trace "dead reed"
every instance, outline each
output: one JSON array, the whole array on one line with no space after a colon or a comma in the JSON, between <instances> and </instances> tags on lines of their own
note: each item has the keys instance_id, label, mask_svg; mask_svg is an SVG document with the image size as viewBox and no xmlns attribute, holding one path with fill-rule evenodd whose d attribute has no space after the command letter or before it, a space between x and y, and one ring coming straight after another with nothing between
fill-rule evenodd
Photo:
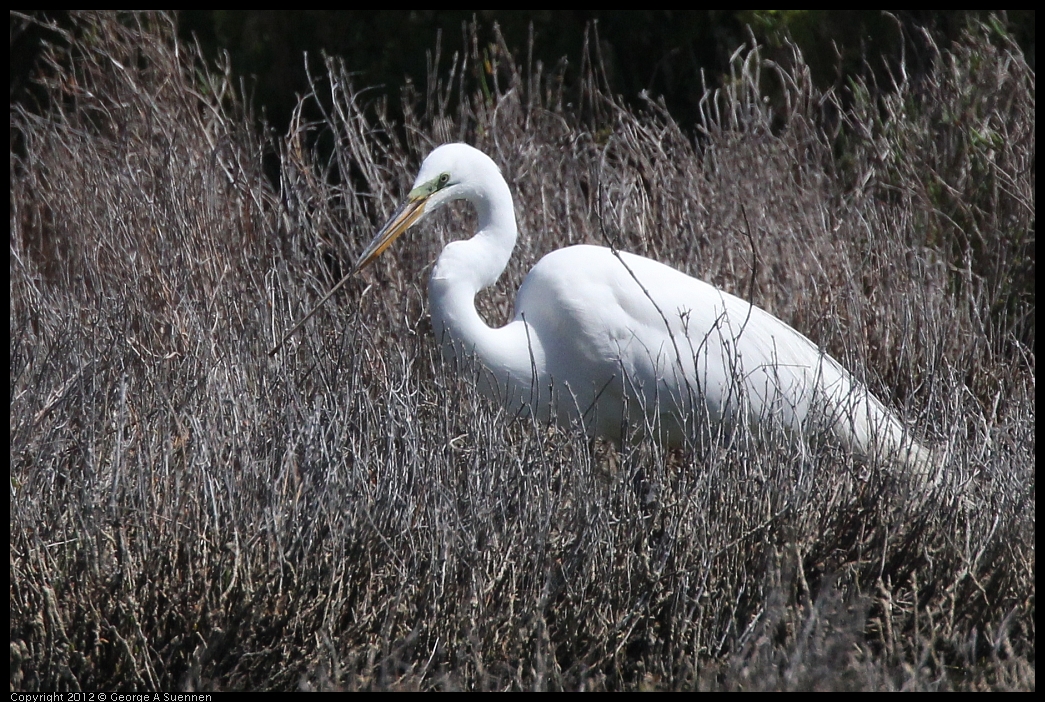
<instances>
[{"instance_id":1,"label":"dead reed","mask_svg":"<svg viewBox=\"0 0 1045 702\"><path fill-rule=\"evenodd\" d=\"M83 14L42 78L51 100L39 114L12 108L10 244L11 472L11 690L315 689L1034 689L1034 75L1013 42L988 27L975 27L925 75L820 94L796 52L792 66L771 65L750 48L739 52L727 87L707 94L698 135L685 134L655 101L638 113L622 107L600 80L596 57L580 95L565 95L557 74L520 66L504 46L463 46L449 75L434 70L424 96L405 91L406 123L392 125L383 107L355 91L345 67L330 59L287 136L261 137L230 72L207 68L193 47L179 44L168 15ZM607 242L663 261L754 301L824 345L949 456L946 485L928 494L831 451L725 445L669 456L641 441L612 459L577 435L507 418L440 361L425 312L427 271L442 245L475 223L467 208L450 208L341 292L276 359L265 354L284 329L334 282L401 196L427 151L447 140L468 140L498 161L516 198L522 237L499 290L481 303L491 322L504 321L521 277L543 254L570 243ZM280 159L278 187L262 176L265 157Z\"/></svg>"}]
</instances>

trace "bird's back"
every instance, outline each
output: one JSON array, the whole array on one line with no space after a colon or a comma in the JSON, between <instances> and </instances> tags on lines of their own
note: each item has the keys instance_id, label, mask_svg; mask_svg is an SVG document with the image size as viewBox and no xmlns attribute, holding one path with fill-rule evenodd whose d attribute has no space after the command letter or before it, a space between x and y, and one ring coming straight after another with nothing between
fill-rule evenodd
<instances>
[{"instance_id":1,"label":"bird's back","mask_svg":"<svg viewBox=\"0 0 1045 702\"><path fill-rule=\"evenodd\" d=\"M595 246L572 246L546 255L532 270L517 293L516 320L524 318L543 347L547 374L556 387L556 411L561 421L580 416L590 432L620 440L622 421L646 423L671 444L679 444L697 426L735 425L766 426L767 422L801 436L828 431L856 452L869 454L884 432L892 449L904 432L897 419L837 362L784 322L745 301L656 261Z\"/></svg>"}]
</instances>

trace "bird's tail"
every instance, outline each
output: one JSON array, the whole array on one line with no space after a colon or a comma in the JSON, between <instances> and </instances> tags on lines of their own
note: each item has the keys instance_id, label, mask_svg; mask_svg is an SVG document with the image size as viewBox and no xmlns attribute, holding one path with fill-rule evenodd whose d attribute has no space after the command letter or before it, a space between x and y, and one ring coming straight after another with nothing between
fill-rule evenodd
<instances>
[{"instance_id":1,"label":"bird's tail","mask_svg":"<svg viewBox=\"0 0 1045 702\"><path fill-rule=\"evenodd\" d=\"M870 460L895 466L909 476L932 486L938 485L943 477L942 455L919 442L898 416L865 389L855 389L834 408L832 434L853 452Z\"/></svg>"}]
</instances>

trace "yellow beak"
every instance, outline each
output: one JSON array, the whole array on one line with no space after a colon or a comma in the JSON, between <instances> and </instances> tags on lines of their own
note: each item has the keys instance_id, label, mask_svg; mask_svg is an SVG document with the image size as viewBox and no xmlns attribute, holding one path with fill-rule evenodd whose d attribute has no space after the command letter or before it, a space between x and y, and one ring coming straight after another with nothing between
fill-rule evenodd
<instances>
[{"instance_id":1,"label":"yellow beak","mask_svg":"<svg viewBox=\"0 0 1045 702\"><path fill-rule=\"evenodd\" d=\"M412 197L402 204L392 217L378 232L360 256L351 273L358 272L375 260L404 232L417 222L424 213L428 195L415 195L411 193Z\"/></svg>"},{"instance_id":2,"label":"yellow beak","mask_svg":"<svg viewBox=\"0 0 1045 702\"><path fill-rule=\"evenodd\" d=\"M345 285L350 278L377 258L404 232L419 220L424 214L427 201L433 194L446 185L449 178L448 174L442 174L439 178L413 189L406 200L387 223L381 228L360 256L355 265L303 318L298 321L276 346L270 350L269 355L274 355L291 336L328 300L341 288Z\"/></svg>"}]
</instances>

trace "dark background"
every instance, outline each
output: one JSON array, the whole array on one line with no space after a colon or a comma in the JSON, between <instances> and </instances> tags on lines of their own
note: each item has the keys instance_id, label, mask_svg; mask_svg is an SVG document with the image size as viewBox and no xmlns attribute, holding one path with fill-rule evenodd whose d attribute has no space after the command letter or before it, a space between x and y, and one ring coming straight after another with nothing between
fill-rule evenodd
<instances>
[{"instance_id":1,"label":"dark background","mask_svg":"<svg viewBox=\"0 0 1045 702\"><path fill-rule=\"evenodd\" d=\"M476 23L480 55L494 56L498 28L519 66L543 65L545 75L558 71L568 90L579 82L587 35L591 58L602 63L611 90L634 106L643 92L663 102L683 128L693 127L704 86L719 87L728 79L730 56L753 37L775 61L788 62L790 41L801 50L820 89L845 85L848 78L873 72L880 83L899 68L902 58L907 74L916 78L928 58L927 41L945 49L971 21L989 22L1013 37L1021 46L1032 69L1035 65L1035 11L904 11L888 14L878 11L569 11L255 11L191 10L178 13L180 37L198 41L206 56L216 61L226 51L234 73L242 77L255 107L279 133L284 133L297 98L308 91L304 55L307 51L312 70L321 74L322 54L340 56L356 77L356 89L369 88L374 99L387 95L393 116L399 108L399 91L408 83L423 87L439 46L438 74L447 75L455 54L472 50L467 24ZM32 102L32 75L37 68L41 40L60 40L57 34L17 14L11 14L11 101ZM71 24L64 12L37 11L27 16L66 27Z\"/></svg>"}]
</instances>

